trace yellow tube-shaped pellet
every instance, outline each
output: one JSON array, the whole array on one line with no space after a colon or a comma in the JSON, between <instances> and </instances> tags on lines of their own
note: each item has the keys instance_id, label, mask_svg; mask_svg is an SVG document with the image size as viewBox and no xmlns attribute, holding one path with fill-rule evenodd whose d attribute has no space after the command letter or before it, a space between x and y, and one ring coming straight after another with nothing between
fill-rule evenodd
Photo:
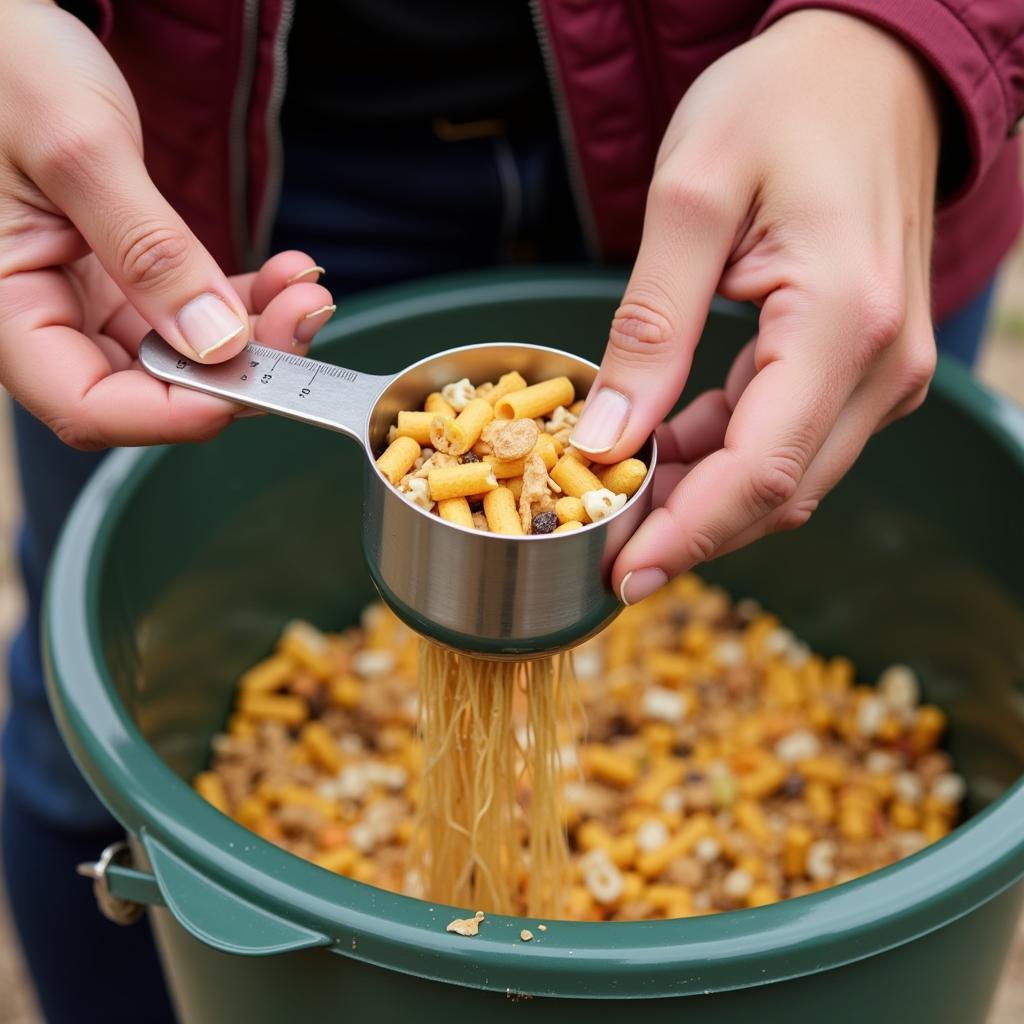
<instances>
[{"instance_id":1,"label":"yellow tube-shaped pellet","mask_svg":"<svg viewBox=\"0 0 1024 1024\"><path fill-rule=\"evenodd\" d=\"M463 408L454 423L461 428L464 434L464 446L460 451L452 453L461 455L476 443L480 436L483 429L494 417L494 412L490 402L485 399L474 399Z\"/></svg>"},{"instance_id":2,"label":"yellow tube-shaped pellet","mask_svg":"<svg viewBox=\"0 0 1024 1024\"><path fill-rule=\"evenodd\" d=\"M541 432L535 445L532 451L533 454L539 454L545 463L546 468L550 469L557 461L560 456L559 445L553 436L545 432Z\"/></svg>"},{"instance_id":3,"label":"yellow tube-shaped pellet","mask_svg":"<svg viewBox=\"0 0 1024 1024\"><path fill-rule=\"evenodd\" d=\"M518 503L524 484L523 476L518 476L507 479L503 481L503 485L507 487L512 493Z\"/></svg>"},{"instance_id":4,"label":"yellow tube-shaped pellet","mask_svg":"<svg viewBox=\"0 0 1024 1024\"><path fill-rule=\"evenodd\" d=\"M772 838L773 834L765 814L759 802L747 797L736 802L733 809L737 825L757 842L766 846Z\"/></svg>"},{"instance_id":5,"label":"yellow tube-shaped pellet","mask_svg":"<svg viewBox=\"0 0 1024 1024\"><path fill-rule=\"evenodd\" d=\"M494 455L486 455L483 460L492 465L497 479L502 480L522 476L525 470L526 458L507 461L498 461ZM545 433L541 433L531 453L539 455L544 463L546 469L550 470L558 460L557 448L553 438Z\"/></svg>"},{"instance_id":6,"label":"yellow tube-shaped pellet","mask_svg":"<svg viewBox=\"0 0 1024 1024\"><path fill-rule=\"evenodd\" d=\"M520 518L512 492L507 487L498 487L485 495L483 501L483 507L490 532L510 535L522 535L523 531Z\"/></svg>"},{"instance_id":7,"label":"yellow tube-shaped pellet","mask_svg":"<svg viewBox=\"0 0 1024 1024\"><path fill-rule=\"evenodd\" d=\"M553 533L567 533L582 528L583 524L576 520L569 520L556 527Z\"/></svg>"},{"instance_id":8,"label":"yellow tube-shaped pellet","mask_svg":"<svg viewBox=\"0 0 1024 1024\"><path fill-rule=\"evenodd\" d=\"M697 842L714 832L714 821L708 814L699 813L688 819L680 829L672 835L668 842L650 852L642 854L637 858L636 865L638 871L647 878L655 878L674 860L687 855Z\"/></svg>"},{"instance_id":9,"label":"yellow tube-shaped pellet","mask_svg":"<svg viewBox=\"0 0 1024 1024\"><path fill-rule=\"evenodd\" d=\"M666 791L679 783L685 773L685 765L683 761L674 759L662 764L651 768L636 787L632 798L639 804L657 806Z\"/></svg>"},{"instance_id":10,"label":"yellow tube-shaped pellet","mask_svg":"<svg viewBox=\"0 0 1024 1024\"><path fill-rule=\"evenodd\" d=\"M561 525L573 521L585 524L589 519L581 499L574 496L564 496L556 501L554 511Z\"/></svg>"},{"instance_id":11,"label":"yellow tube-shaped pellet","mask_svg":"<svg viewBox=\"0 0 1024 1024\"><path fill-rule=\"evenodd\" d=\"M575 392L571 380L564 376L549 379L509 394L497 401L494 408L495 416L502 419L535 418L549 414L560 405L567 406L573 402Z\"/></svg>"},{"instance_id":12,"label":"yellow tube-shaped pellet","mask_svg":"<svg viewBox=\"0 0 1024 1024\"><path fill-rule=\"evenodd\" d=\"M409 437L415 440L420 446L428 446L431 442L431 425L437 413L413 411L400 411L397 418L396 437Z\"/></svg>"},{"instance_id":13,"label":"yellow tube-shaped pellet","mask_svg":"<svg viewBox=\"0 0 1024 1024\"><path fill-rule=\"evenodd\" d=\"M629 458L606 468L598 473L600 479L604 487L616 494L623 493L630 497L634 495L641 485L647 474L647 467L641 460L634 458Z\"/></svg>"},{"instance_id":14,"label":"yellow tube-shaped pellet","mask_svg":"<svg viewBox=\"0 0 1024 1024\"><path fill-rule=\"evenodd\" d=\"M306 749L317 764L332 775L336 775L342 768L342 759L340 749L328 729L320 721L311 721L304 726L300 738Z\"/></svg>"},{"instance_id":15,"label":"yellow tube-shaped pellet","mask_svg":"<svg viewBox=\"0 0 1024 1024\"><path fill-rule=\"evenodd\" d=\"M358 851L348 846L342 846L318 853L312 857L312 863L329 871L341 874L347 874L359 858Z\"/></svg>"},{"instance_id":16,"label":"yellow tube-shaped pellet","mask_svg":"<svg viewBox=\"0 0 1024 1024\"><path fill-rule=\"evenodd\" d=\"M427 444L439 451L448 454L455 454L453 450L462 434L461 428L456 428L454 419L440 414L434 414L430 425Z\"/></svg>"},{"instance_id":17,"label":"yellow tube-shaped pellet","mask_svg":"<svg viewBox=\"0 0 1024 1024\"><path fill-rule=\"evenodd\" d=\"M670 907L675 912L691 910L693 903L693 892L685 886L669 884L650 884L643 892L641 896L657 910L667 911Z\"/></svg>"},{"instance_id":18,"label":"yellow tube-shaped pellet","mask_svg":"<svg viewBox=\"0 0 1024 1024\"><path fill-rule=\"evenodd\" d=\"M479 494L491 491L498 486L492 467L486 462L477 462L441 467L429 471L428 480L432 500L436 501Z\"/></svg>"},{"instance_id":19,"label":"yellow tube-shaped pellet","mask_svg":"<svg viewBox=\"0 0 1024 1024\"><path fill-rule=\"evenodd\" d=\"M230 735L242 738L253 738L256 734L256 725L252 719L247 716L236 713L229 716L227 724L227 731Z\"/></svg>"},{"instance_id":20,"label":"yellow tube-shaped pellet","mask_svg":"<svg viewBox=\"0 0 1024 1024\"><path fill-rule=\"evenodd\" d=\"M309 717L309 708L306 701L296 695L286 695L242 694L239 701L239 711L253 718L276 721L289 726L299 726Z\"/></svg>"},{"instance_id":21,"label":"yellow tube-shaped pellet","mask_svg":"<svg viewBox=\"0 0 1024 1024\"><path fill-rule=\"evenodd\" d=\"M420 454L421 447L412 437L397 437L376 461L376 465L387 478L393 486L397 486L400 481L410 470Z\"/></svg>"},{"instance_id":22,"label":"yellow tube-shaped pellet","mask_svg":"<svg viewBox=\"0 0 1024 1024\"><path fill-rule=\"evenodd\" d=\"M234 814L235 819L241 824L253 830L258 829L266 819L268 809L266 803L254 793L250 793L239 801Z\"/></svg>"},{"instance_id":23,"label":"yellow tube-shaped pellet","mask_svg":"<svg viewBox=\"0 0 1024 1024\"><path fill-rule=\"evenodd\" d=\"M240 681L240 687L243 692L250 693L268 693L277 689L288 680L295 670L294 664L289 658L282 655L277 654L263 660L244 673Z\"/></svg>"},{"instance_id":24,"label":"yellow tube-shaped pellet","mask_svg":"<svg viewBox=\"0 0 1024 1024\"><path fill-rule=\"evenodd\" d=\"M195 777L193 785L196 792L209 803L224 814L230 813L228 796L223 781L220 776L211 771L205 771L200 773Z\"/></svg>"},{"instance_id":25,"label":"yellow tube-shaped pellet","mask_svg":"<svg viewBox=\"0 0 1024 1024\"><path fill-rule=\"evenodd\" d=\"M567 445L564 450L564 454L568 457L574 458L583 465L589 468L592 464L590 459L577 449Z\"/></svg>"},{"instance_id":26,"label":"yellow tube-shaped pellet","mask_svg":"<svg viewBox=\"0 0 1024 1024\"><path fill-rule=\"evenodd\" d=\"M441 518L447 521L470 529L474 528L471 510L466 497L456 497L442 500L438 502L438 512Z\"/></svg>"},{"instance_id":27,"label":"yellow tube-shaped pellet","mask_svg":"<svg viewBox=\"0 0 1024 1024\"><path fill-rule=\"evenodd\" d=\"M512 371L503 375L491 391L486 394L486 399L492 406L507 395L527 388L527 382L518 371Z\"/></svg>"},{"instance_id":28,"label":"yellow tube-shaped pellet","mask_svg":"<svg viewBox=\"0 0 1024 1024\"><path fill-rule=\"evenodd\" d=\"M424 405L424 411L454 419L457 415L454 409L443 397L440 392L433 392L427 396Z\"/></svg>"},{"instance_id":29,"label":"yellow tube-shaped pellet","mask_svg":"<svg viewBox=\"0 0 1024 1024\"><path fill-rule=\"evenodd\" d=\"M294 620L286 625L278 642L278 652L288 657L320 678L327 678L335 671L336 663L326 636L309 623L302 620Z\"/></svg>"},{"instance_id":30,"label":"yellow tube-shaped pellet","mask_svg":"<svg viewBox=\"0 0 1024 1024\"><path fill-rule=\"evenodd\" d=\"M551 479L561 487L564 494L569 496L581 498L588 492L601 489L603 486L599 478L578 460L569 455L564 455L550 471Z\"/></svg>"},{"instance_id":31,"label":"yellow tube-shaped pellet","mask_svg":"<svg viewBox=\"0 0 1024 1024\"><path fill-rule=\"evenodd\" d=\"M494 412L489 402L485 399L472 399L453 421L441 416L435 417L430 429L430 442L436 450L455 456L463 455L477 442L483 429L494 417Z\"/></svg>"}]
</instances>

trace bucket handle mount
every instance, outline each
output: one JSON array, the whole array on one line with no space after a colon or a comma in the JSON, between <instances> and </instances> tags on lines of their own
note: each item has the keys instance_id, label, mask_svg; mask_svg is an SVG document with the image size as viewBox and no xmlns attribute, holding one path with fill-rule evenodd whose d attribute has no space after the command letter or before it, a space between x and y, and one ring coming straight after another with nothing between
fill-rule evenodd
<instances>
[{"instance_id":1,"label":"bucket handle mount","mask_svg":"<svg viewBox=\"0 0 1024 1024\"><path fill-rule=\"evenodd\" d=\"M165 906L182 927L200 941L220 951L243 955L267 955L331 944L328 937L278 917L248 902L201 874L152 836L143 833L141 838L152 869L151 873L134 867L130 846L124 840L108 846L96 862L78 865L78 873L93 879L98 908L107 918L121 925L131 925L140 918L147 906Z\"/></svg>"}]
</instances>

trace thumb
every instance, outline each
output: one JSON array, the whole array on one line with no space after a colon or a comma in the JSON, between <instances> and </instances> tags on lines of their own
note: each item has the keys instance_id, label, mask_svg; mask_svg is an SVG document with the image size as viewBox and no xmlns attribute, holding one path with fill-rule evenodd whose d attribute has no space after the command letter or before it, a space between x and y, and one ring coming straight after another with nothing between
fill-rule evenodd
<instances>
[{"instance_id":1,"label":"thumb","mask_svg":"<svg viewBox=\"0 0 1024 1024\"><path fill-rule=\"evenodd\" d=\"M220 361L237 353L249 339L249 324L246 307L210 254L158 190L148 175L137 141L126 128L85 134L77 132L67 139L48 139L48 154L38 168L29 168L35 183L75 225L105 269L140 315L180 353L201 361Z\"/></svg>"},{"instance_id":2,"label":"thumb","mask_svg":"<svg viewBox=\"0 0 1024 1024\"><path fill-rule=\"evenodd\" d=\"M569 442L600 463L613 463L634 454L673 407L685 384L714 290L721 275L737 225L729 206L701 187L680 186L668 166L656 177L650 189L641 246L622 301L613 319L605 355L583 411Z\"/></svg>"}]
</instances>

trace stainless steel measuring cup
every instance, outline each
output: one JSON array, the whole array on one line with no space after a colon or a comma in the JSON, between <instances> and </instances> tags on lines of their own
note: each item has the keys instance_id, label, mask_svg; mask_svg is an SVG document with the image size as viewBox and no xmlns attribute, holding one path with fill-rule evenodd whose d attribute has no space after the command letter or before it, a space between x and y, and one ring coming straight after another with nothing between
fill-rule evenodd
<instances>
[{"instance_id":1,"label":"stainless steel measuring cup","mask_svg":"<svg viewBox=\"0 0 1024 1024\"><path fill-rule=\"evenodd\" d=\"M562 374L572 380L578 396L587 394L598 368L589 361L543 346L496 343L454 348L422 360L395 375L370 375L253 344L225 363L205 366L183 357L152 331L140 344L139 361L154 377L342 433L365 448L363 546L370 574L381 595L399 617L420 634L454 649L493 659L523 659L574 647L606 625L623 607L608 585L613 559L650 510L656 446L653 436L638 455L650 468L640 490L621 510L605 519L564 535L510 536L480 532L446 522L406 500L379 471L374 461L386 446L386 434L401 410L421 408L425 395L465 376L477 384L516 369L532 383Z\"/></svg>"}]
</instances>

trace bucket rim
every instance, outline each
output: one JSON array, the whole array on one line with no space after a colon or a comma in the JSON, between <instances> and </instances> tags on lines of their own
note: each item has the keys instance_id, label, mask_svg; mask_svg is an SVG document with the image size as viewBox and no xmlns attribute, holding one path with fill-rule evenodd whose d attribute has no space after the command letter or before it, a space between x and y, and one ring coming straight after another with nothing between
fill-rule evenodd
<instances>
[{"instance_id":1,"label":"bucket rim","mask_svg":"<svg viewBox=\"0 0 1024 1024\"><path fill-rule=\"evenodd\" d=\"M123 509L168 448L117 451L100 466L73 509L59 543L44 596L44 652L49 693L59 725L77 763L106 806L129 832L158 842L186 862L192 870L269 915L319 934L335 952L382 967L449 984L541 996L603 998L650 998L708 993L767 984L839 967L901 945L956 920L1017 882L1024 874L1024 778L941 841L893 865L822 892L755 909L667 921L610 923L547 921L547 931L523 944L518 931L537 919L490 915L478 936L471 939L445 933L447 921L475 910L431 904L333 875L259 838L206 803L160 759L129 717L106 666L94 654L102 650L98 594L105 557ZM325 342L436 309L549 297L618 299L624 279L617 273L476 274L391 288L349 302L323 333ZM1024 469L1024 411L978 385L964 369L940 359L930 399L953 403ZM715 312L751 321L750 309L716 299Z\"/></svg>"}]
</instances>

